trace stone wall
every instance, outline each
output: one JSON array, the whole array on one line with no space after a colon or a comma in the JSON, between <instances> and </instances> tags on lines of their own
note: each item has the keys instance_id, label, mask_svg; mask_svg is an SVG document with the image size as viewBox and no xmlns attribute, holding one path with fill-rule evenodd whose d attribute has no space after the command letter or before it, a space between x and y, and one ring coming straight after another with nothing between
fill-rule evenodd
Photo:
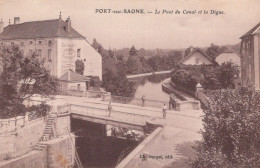
<instances>
[{"instance_id":1,"label":"stone wall","mask_svg":"<svg viewBox=\"0 0 260 168\"><path fill-rule=\"evenodd\" d=\"M5 160L6 160L20 156L25 154L32 150L32 147L37 144L37 143L41 137L46 124L44 117L43 117L29 123L22 127L17 129L18 130L10 134L2 134L0 138L0 144L1 148L0 153L0 161Z\"/></svg>"},{"instance_id":2,"label":"stone wall","mask_svg":"<svg viewBox=\"0 0 260 168\"><path fill-rule=\"evenodd\" d=\"M22 157L17 158L9 161L7 161L0 163L0 168L46 168L47 166L47 155L46 151L31 151L31 152L27 154Z\"/></svg>"},{"instance_id":3,"label":"stone wall","mask_svg":"<svg viewBox=\"0 0 260 168\"><path fill-rule=\"evenodd\" d=\"M47 146L47 157L48 167L51 168L72 167L74 165L75 149L75 138L74 134L70 134L70 137L67 133L67 135L46 142Z\"/></svg>"},{"instance_id":4,"label":"stone wall","mask_svg":"<svg viewBox=\"0 0 260 168\"><path fill-rule=\"evenodd\" d=\"M62 136L67 134L69 130L69 133L71 129L70 118L70 113L66 113L68 114L64 114L58 115L54 126L56 131L56 136Z\"/></svg>"}]
</instances>

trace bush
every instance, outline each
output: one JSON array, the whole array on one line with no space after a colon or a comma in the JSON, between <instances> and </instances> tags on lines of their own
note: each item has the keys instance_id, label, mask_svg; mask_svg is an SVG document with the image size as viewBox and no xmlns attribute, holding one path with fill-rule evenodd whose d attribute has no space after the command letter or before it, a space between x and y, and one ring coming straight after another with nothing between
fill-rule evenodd
<instances>
[{"instance_id":1,"label":"bush","mask_svg":"<svg viewBox=\"0 0 260 168\"><path fill-rule=\"evenodd\" d=\"M175 84L183 87L191 91L195 91L197 83L200 83L205 89L209 89L214 90L223 88L224 89L230 88L234 89L236 84L236 79L238 76L238 71L236 67L231 63L224 63L220 66L206 65L180 65L172 72L171 77L171 81L175 83Z\"/></svg>"},{"instance_id":2,"label":"bush","mask_svg":"<svg viewBox=\"0 0 260 168\"><path fill-rule=\"evenodd\" d=\"M239 90L222 92L220 91L215 91L210 99L210 103L205 111L205 115L203 119L204 125L204 130L202 131L203 139L202 141L198 142L195 148L197 152L197 159L192 164L194 168L241 168L260 168L260 152L259 148L260 142L260 92L255 92L247 88Z\"/></svg>"}]
</instances>

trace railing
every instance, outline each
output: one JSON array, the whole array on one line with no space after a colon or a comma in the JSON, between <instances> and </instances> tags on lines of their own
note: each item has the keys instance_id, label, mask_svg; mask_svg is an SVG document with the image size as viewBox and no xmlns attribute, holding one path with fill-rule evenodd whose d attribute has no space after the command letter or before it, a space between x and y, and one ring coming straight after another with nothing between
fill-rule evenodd
<instances>
[{"instance_id":1,"label":"railing","mask_svg":"<svg viewBox=\"0 0 260 168\"><path fill-rule=\"evenodd\" d=\"M137 114L125 112L123 112L115 110L111 110L111 118L108 118L108 110L106 109L99 108L86 106L76 105L72 104L74 105L71 105L71 112L75 114L85 115L87 116L100 118L104 118L114 120L116 120L120 122L132 123L144 125L148 118L149 120L151 117L147 115Z\"/></svg>"},{"instance_id":2,"label":"railing","mask_svg":"<svg viewBox=\"0 0 260 168\"><path fill-rule=\"evenodd\" d=\"M134 98L119 96L113 96L112 94L111 99L111 101L116 103L129 104L145 107L149 107L162 108L162 107L165 103L168 107L169 106L169 102L167 101L163 101L155 100L145 99L143 103L143 100L140 98Z\"/></svg>"}]
</instances>

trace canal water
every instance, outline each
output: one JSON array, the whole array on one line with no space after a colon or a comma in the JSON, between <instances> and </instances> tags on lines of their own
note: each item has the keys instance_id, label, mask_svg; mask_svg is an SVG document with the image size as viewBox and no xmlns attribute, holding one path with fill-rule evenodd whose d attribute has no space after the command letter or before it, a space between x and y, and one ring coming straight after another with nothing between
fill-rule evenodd
<instances>
[{"instance_id":1,"label":"canal water","mask_svg":"<svg viewBox=\"0 0 260 168\"><path fill-rule=\"evenodd\" d=\"M131 79L128 80L135 83L136 91L134 97L135 98L142 98L142 96L145 96L146 99L162 101L169 101L169 95L166 93L162 91L162 84L163 80L164 80L170 76L169 74L162 74L158 75L154 75L146 77L142 77Z\"/></svg>"}]
</instances>

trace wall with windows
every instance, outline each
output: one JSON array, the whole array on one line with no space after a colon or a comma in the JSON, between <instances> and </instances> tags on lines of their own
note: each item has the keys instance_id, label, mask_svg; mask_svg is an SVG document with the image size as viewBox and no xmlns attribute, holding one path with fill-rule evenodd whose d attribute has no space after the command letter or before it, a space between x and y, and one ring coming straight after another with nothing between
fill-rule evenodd
<instances>
[{"instance_id":1,"label":"wall with windows","mask_svg":"<svg viewBox=\"0 0 260 168\"><path fill-rule=\"evenodd\" d=\"M38 38L34 39L21 39L9 40L5 40L1 42L1 45L10 46L15 45L19 47L21 51L24 55L31 55L34 53L35 53L41 56L45 61L44 66L49 70L52 75L56 75L57 73L57 58L55 57L57 54L57 39L55 38Z\"/></svg>"},{"instance_id":2,"label":"wall with windows","mask_svg":"<svg viewBox=\"0 0 260 168\"><path fill-rule=\"evenodd\" d=\"M34 52L41 56L45 61L44 66L49 70L52 75L59 77L68 70L71 69L75 72L75 62L78 58L83 61L85 66L84 75L89 76L98 76L102 81L102 58L100 54L84 39L80 38L81 39L63 38L38 38L36 39L24 39L8 40L2 41L3 45L7 46L16 45L20 48L21 52L27 55L33 54Z\"/></svg>"}]
</instances>

